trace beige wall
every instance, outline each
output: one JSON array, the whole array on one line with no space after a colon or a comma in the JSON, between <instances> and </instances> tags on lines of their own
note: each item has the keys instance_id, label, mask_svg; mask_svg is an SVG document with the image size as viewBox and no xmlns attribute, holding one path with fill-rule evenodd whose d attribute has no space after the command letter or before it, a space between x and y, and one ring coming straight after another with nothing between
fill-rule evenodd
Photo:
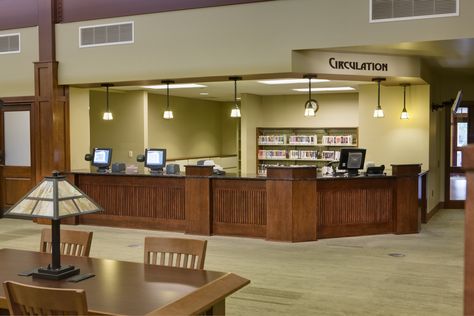
<instances>
[{"instance_id":1,"label":"beige wall","mask_svg":"<svg viewBox=\"0 0 474 316\"><path fill-rule=\"evenodd\" d=\"M31 28L15 29L4 31L0 31L0 35L16 33L20 33L20 53L0 54L0 67L2 75L0 77L0 97L25 96L31 96L35 94L34 87L34 62L38 61L39 57L38 42L38 27L29 27Z\"/></svg>"},{"instance_id":2,"label":"beige wall","mask_svg":"<svg viewBox=\"0 0 474 316\"><path fill-rule=\"evenodd\" d=\"M322 127L355 127L359 126L358 99L357 93L348 93L346 94L318 94L313 96L318 102L320 107L316 117L304 117L304 104L307 99L306 95L288 96L264 96L242 95L242 172L252 174L256 173L256 127L309 127L313 128Z\"/></svg>"},{"instance_id":3,"label":"beige wall","mask_svg":"<svg viewBox=\"0 0 474 316\"><path fill-rule=\"evenodd\" d=\"M136 164L136 154L143 153L144 143L144 132L143 92L115 92L112 90L109 94L109 101L110 109L113 114L113 121L106 121L102 120L102 115L105 110L106 104L106 96L104 92L95 91L91 91L90 96L90 135L91 139L90 144L91 148L96 147L113 147L112 162L123 162L129 164ZM129 151L132 151L132 157L129 157Z\"/></svg>"},{"instance_id":4,"label":"beige wall","mask_svg":"<svg viewBox=\"0 0 474 316\"><path fill-rule=\"evenodd\" d=\"M461 16L432 19L422 19L399 22L369 23L369 2L365 0L280 0L252 4L179 11L120 18L60 24L56 25L57 43L57 57L60 62L59 79L61 84L117 81L126 80L198 77L220 75L286 72L292 71L291 56L292 50L327 48L347 46L465 38L473 38L474 1L461 1ZM119 45L79 49L78 44L78 27L82 26L131 20L135 21L135 43L130 45Z\"/></svg>"},{"instance_id":5,"label":"beige wall","mask_svg":"<svg viewBox=\"0 0 474 316\"><path fill-rule=\"evenodd\" d=\"M386 118L380 119L373 118L373 111L377 103L377 84L359 86L359 129L360 147L367 149L366 161L372 161L378 164L384 164L386 168L391 169L390 164L422 163L422 169L429 169L429 119L430 115L429 98L429 85L413 86L407 88L407 100L406 105L410 116L410 120L400 120L400 113L403 107L403 88L398 86L392 87L381 87L381 104Z\"/></svg>"},{"instance_id":6,"label":"beige wall","mask_svg":"<svg viewBox=\"0 0 474 316\"><path fill-rule=\"evenodd\" d=\"M179 159L191 157L198 157L219 156L223 154L235 154L235 134L232 134L232 129L236 128L230 124L222 124L229 121L224 113L228 107L221 102L207 101L177 97L170 97L170 106L173 111L174 119L170 120L163 119L163 112L166 107L166 96L152 94L148 94L148 125L149 129L148 140L150 147L167 148L167 159ZM227 142L226 139L231 139L224 148L223 143ZM230 147L234 148L233 152Z\"/></svg>"},{"instance_id":7,"label":"beige wall","mask_svg":"<svg viewBox=\"0 0 474 316\"><path fill-rule=\"evenodd\" d=\"M89 168L90 163L84 160L84 156L86 153L90 153L90 130L89 107L89 90L87 89L70 88L69 92L70 100L70 109L69 113L70 117L69 119L70 123L70 146L71 170L84 169Z\"/></svg>"}]
</instances>

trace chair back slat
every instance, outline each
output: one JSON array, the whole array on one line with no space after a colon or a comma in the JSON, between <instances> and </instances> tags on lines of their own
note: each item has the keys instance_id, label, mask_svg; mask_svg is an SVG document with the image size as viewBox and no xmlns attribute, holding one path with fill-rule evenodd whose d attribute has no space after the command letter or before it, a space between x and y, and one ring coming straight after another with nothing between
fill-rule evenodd
<instances>
[{"instance_id":1,"label":"chair back slat","mask_svg":"<svg viewBox=\"0 0 474 316\"><path fill-rule=\"evenodd\" d=\"M148 264L154 264L192 269L203 269L204 265L207 242L206 240L201 240L177 238L153 237L145 237L145 241L144 262Z\"/></svg>"},{"instance_id":2,"label":"chair back slat","mask_svg":"<svg viewBox=\"0 0 474 316\"><path fill-rule=\"evenodd\" d=\"M60 252L62 255L81 256L88 257L90 252L91 244L92 240L93 232L80 231L66 230L61 229L60 234ZM51 229L43 229L42 231L40 245L40 252L44 252L51 253L52 249L52 238Z\"/></svg>"},{"instance_id":3,"label":"chair back slat","mask_svg":"<svg viewBox=\"0 0 474 316\"><path fill-rule=\"evenodd\" d=\"M27 285L11 281L7 281L3 284L8 306L11 315L86 315L88 311L85 291L81 289L65 289L41 287Z\"/></svg>"}]
</instances>

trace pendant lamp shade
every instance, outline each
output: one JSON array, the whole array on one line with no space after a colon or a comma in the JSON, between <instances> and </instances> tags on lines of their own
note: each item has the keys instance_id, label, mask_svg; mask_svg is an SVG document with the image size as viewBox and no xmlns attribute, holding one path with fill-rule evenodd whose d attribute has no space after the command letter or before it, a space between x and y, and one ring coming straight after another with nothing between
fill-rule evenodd
<instances>
[{"instance_id":1,"label":"pendant lamp shade","mask_svg":"<svg viewBox=\"0 0 474 316\"><path fill-rule=\"evenodd\" d=\"M319 108L318 102L314 99L313 100L312 95L311 80L317 77L315 74L307 74L303 77L308 79L309 88L308 91L308 99L305 103L304 110L304 116L307 117L314 117Z\"/></svg>"},{"instance_id":2,"label":"pendant lamp shade","mask_svg":"<svg viewBox=\"0 0 474 316\"><path fill-rule=\"evenodd\" d=\"M113 115L111 111L110 112L109 101L109 87L113 85L111 84L105 84L101 85L106 87L106 110L103 114L103 120L113 120Z\"/></svg>"},{"instance_id":3,"label":"pendant lamp shade","mask_svg":"<svg viewBox=\"0 0 474 316\"><path fill-rule=\"evenodd\" d=\"M169 85L175 82L171 80L165 80L161 82L164 84L166 84L167 88L167 99L166 108L163 114L163 118L167 120L172 119L174 118L173 113L174 112L170 109L170 105L169 98L170 96L169 91Z\"/></svg>"},{"instance_id":4,"label":"pendant lamp shade","mask_svg":"<svg viewBox=\"0 0 474 316\"><path fill-rule=\"evenodd\" d=\"M381 81L383 81L386 79L384 78L373 78L372 81L376 81L378 85L378 92L377 105L373 113L373 117L376 118L383 118L384 116L384 112L380 104L380 89Z\"/></svg>"},{"instance_id":5,"label":"pendant lamp shade","mask_svg":"<svg viewBox=\"0 0 474 316\"><path fill-rule=\"evenodd\" d=\"M237 98L237 82L238 80L242 80L242 78L237 76L233 76L228 78L230 79L228 80L233 80L234 82L234 105L232 109L231 110L230 116L233 118L239 118L241 117L241 113Z\"/></svg>"},{"instance_id":6,"label":"pendant lamp shade","mask_svg":"<svg viewBox=\"0 0 474 316\"><path fill-rule=\"evenodd\" d=\"M409 119L409 115L406 109L406 87L410 85L411 84L402 84L403 88L403 108L400 117L400 119L406 120Z\"/></svg>"}]
</instances>

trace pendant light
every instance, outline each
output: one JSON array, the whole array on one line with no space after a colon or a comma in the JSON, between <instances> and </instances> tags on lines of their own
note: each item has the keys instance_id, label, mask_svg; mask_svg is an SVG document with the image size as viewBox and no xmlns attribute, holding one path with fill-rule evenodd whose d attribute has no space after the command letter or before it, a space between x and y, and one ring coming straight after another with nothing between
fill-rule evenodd
<instances>
[{"instance_id":1,"label":"pendant light","mask_svg":"<svg viewBox=\"0 0 474 316\"><path fill-rule=\"evenodd\" d=\"M304 116L307 117L314 117L319 108L318 102L316 100L312 99L312 94L311 96L312 91L311 84L311 80L317 77L317 75L313 74L308 74L304 75L304 78L308 79L309 83L308 95L308 99L305 104L304 111Z\"/></svg>"},{"instance_id":2,"label":"pendant light","mask_svg":"<svg viewBox=\"0 0 474 316\"><path fill-rule=\"evenodd\" d=\"M403 109L400 116L400 119L406 120L409 119L409 115L406 109L406 87L411 85L409 84L405 83L400 85L403 86Z\"/></svg>"},{"instance_id":3,"label":"pendant light","mask_svg":"<svg viewBox=\"0 0 474 316\"><path fill-rule=\"evenodd\" d=\"M171 111L170 109L169 96L169 84L171 84L175 82L171 80L163 80L162 83L167 85L167 99L166 108L163 114L163 118L168 120L174 118L172 109Z\"/></svg>"},{"instance_id":4,"label":"pendant light","mask_svg":"<svg viewBox=\"0 0 474 316\"><path fill-rule=\"evenodd\" d=\"M237 76L233 76L228 78L230 79L228 80L233 80L234 82L234 107L232 108L230 116L234 118L240 118L241 116L241 112L238 104L237 97L237 82L238 80L242 80L242 77Z\"/></svg>"},{"instance_id":5,"label":"pendant light","mask_svg":"<svg viewBox=\"0 0 474 316\"><path fill-rule=\"evenodd\" d=\"M102 86L106 87L106 110L103 114L103 120L113 120L113 116L111 110L110 112L109 103L109 87L114 85L108 83L106 84L102 84Z\"/></svg>"},{"instance_id":6,"label":"pendant light","mask_svg":"<svg viewBox=\"0 0 474 316\"><path fill-rule=\"evenodd\" d=\"M385 81L385 78L373 78L372 81L376 81L378 84L378 100L377 105L373 113L373 117L376 118L382 118L384 117L384 113L382 107L381 109L380 100L380 89L381 81Z\"/></svg>"}]
</instances>

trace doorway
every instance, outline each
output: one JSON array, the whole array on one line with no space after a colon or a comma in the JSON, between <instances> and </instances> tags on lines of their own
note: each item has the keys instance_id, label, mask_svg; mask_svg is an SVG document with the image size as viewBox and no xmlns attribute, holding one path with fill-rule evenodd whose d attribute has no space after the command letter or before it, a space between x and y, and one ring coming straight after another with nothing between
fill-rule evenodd
<instances>
[{"instance_id":1,"label":"doorway","mask_svg":"<svg viewBox=\"0 0 474 316\"><path fill-rule=\"evenodd\" d=\"M35 182L33 127L34 118L32 110L33 101L19 98L5 98L0 107L0 180L1 190L0 195L1 201L0 205L1 209L0 215L3 215L3 211L13 205L32 188Z\"/></svg>"}]
</instances>

